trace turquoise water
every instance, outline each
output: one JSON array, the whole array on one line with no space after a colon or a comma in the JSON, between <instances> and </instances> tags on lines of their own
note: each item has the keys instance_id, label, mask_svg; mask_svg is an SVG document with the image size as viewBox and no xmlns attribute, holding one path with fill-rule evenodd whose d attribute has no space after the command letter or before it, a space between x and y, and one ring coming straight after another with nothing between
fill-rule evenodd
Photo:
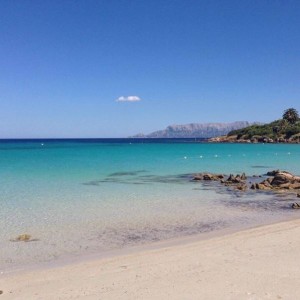
<instances>
[{"instance_id":1,"label":"turquoise water","mask_svg":"<svg viewBox=\"0 0 300 300\"><path fill-rule=\"evenodd\" d=\"M30 264L47 262L70 256L81 256L92 253L100 253L146 243L227 228L247 227L288 218L295 215L294 211L286 209L288 203L295 200L294 195L278 195L253 192L243 193L229 191L215 184L203 184L190 181L190 174L205 171L229 174L244 172L248 175L261 175L272 169L284 169L300 175L300 145L254 144L219 144L180 142L166 143L137 143L127 140L111 141L113 140L92 142L70 141L8 142L0 144L0 204L0 241L1 245L0 268L5 270ZM26 243L10 241L22 233L28 233L38 241Z\"/></svg>"}]
</instances>

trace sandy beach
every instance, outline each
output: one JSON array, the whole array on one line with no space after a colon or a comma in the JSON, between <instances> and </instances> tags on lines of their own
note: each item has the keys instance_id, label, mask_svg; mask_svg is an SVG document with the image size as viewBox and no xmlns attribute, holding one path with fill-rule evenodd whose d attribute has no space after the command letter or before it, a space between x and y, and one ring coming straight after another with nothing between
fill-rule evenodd
<instances>
[{"instance_id":1,"label":"sandy beach","mask_svg":"<svg viewBox=\"0 0 300 300\"><path fill-rule=\"evenodd\" d=\"M0 281L1 299L129 299L193 299L298 299L300 292L300 258L299 254L300 244L300 219L246 230L236 233L197 242L151 250L117 257L78 263L50 269L30 271L31 272L2 276Z\"/></svg>"}]
</instances>

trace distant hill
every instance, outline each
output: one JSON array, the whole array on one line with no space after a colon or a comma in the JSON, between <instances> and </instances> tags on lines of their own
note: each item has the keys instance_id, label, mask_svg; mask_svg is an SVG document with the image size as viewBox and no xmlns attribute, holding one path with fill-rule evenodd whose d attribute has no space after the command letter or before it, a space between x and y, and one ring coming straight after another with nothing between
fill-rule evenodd
<instances>
[{"instance_id":1,"label":"distant hill","mask_svg":"<svg viewBox=\"0 0 300 300\"><path fill-rule=\"evenodd\" d=\"M133 136L133 138L210 138L222 135L227 135L231 131L244 128L257 123L250 123L246 121L238 121L231 123L195 123L180 125L171 125L166 128L167 129L156 131L146 135L140 134Z\"/></svg>"}]
</instances>

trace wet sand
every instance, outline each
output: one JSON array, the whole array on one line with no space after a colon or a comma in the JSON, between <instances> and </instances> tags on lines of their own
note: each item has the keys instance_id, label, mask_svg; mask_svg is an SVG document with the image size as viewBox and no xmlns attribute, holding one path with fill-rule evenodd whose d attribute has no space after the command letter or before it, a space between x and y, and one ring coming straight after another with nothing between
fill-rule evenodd
<instances>
[{"instance_id":1,"label":"wet sand","mask_svg":"<svg viewBox=\"0 0 300 300\"><path fill-rule=\"evenodd\" d=\"M209 239L134 253L116 257L92 260L43 270L36 270L7 275L1 275L0 280L1 299L151 299L205 299L298 299L300 292L300 258L299 254L300 244L300 220L293 220L242 231L235 233Z\"/></svg>"}]
</instances>

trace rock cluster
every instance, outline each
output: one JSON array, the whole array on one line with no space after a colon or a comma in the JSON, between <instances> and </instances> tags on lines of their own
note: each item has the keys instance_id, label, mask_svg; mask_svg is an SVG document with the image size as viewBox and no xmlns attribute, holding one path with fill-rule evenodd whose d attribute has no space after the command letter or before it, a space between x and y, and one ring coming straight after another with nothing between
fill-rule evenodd
<instances>
[{"instance_id":1,"label":"rock cluster","mask_svg":"<svg viewBox=\"0 0 300 300\"><path fill-rule=\"evenodd\" d=\"M221 181L224 177L224 175L220 174L204 173L200 173L195 175L194 176L193 180L196 181L203 181L201 180L208 181Z\"/></svg>"},{"instance_id":2,"label":"rock cluster","mask_svg":"<svg viewBox=\"0 0 300 300\"><path fill-rule=\"evenodd\" d=\"M237 174L237 175L230 174L226 180L223 174L201 173L200 173L195 175L194 174L193 180L196 181L218 181L226 186L231 186L239 190L244 191L247 189L246 178L247 180L247 178L244 172L242 175Z\"/></svg>"},{"instance_id":3,"label":"rock cluster","mask_svg":"<svg viewBox=\"0 0 300 300\"><path fill-rule=\"evenodd\" d=\"M284 189L292 190L296 190L300 189L300 177L285 171L275 170L270 172L269 171L266 175L271 176L273 176L266 179L259 183L256 183L251 185L251 189L266 190L286 190Z\"/></svg>"},{"instance_id":4,"label":"rock cluster","mask_svg":"<svg viewBox=\"0 0 300 300\"><path fill-rule=\"evenodd\" d=\"M228 176L221 174L205 173L201 173L195 174L192 180L195 181L216 181L225 186L236 190L243 191L247 190L249 186L253 190L257 190L282 191L297 192L297 197L300 198L300 176L296 176L286 171L276 170L272 170L263 176L270 176L262 181L251 184L244 173L240 175L239 174L235 175L231 174ZM300 204L296 202L289 205L294 209L300 209ZM261 176L251 176L254 177L263 177Z\"/></svg>"},{"instance_id":5,"label":"rock cluster","mask_svg":"<svg viewBox=\"0 0 300 300\"><path fill-rule=\"evenodd\" d=\"M224 180L220 182L224 184L227 186L232 186L236 189L241 191L245 191L247 188L246 180L247 178L244 172L242 175L237 174L237 175L230 174L228 178L224 181Z\"/></svg>"}]
</instances>

